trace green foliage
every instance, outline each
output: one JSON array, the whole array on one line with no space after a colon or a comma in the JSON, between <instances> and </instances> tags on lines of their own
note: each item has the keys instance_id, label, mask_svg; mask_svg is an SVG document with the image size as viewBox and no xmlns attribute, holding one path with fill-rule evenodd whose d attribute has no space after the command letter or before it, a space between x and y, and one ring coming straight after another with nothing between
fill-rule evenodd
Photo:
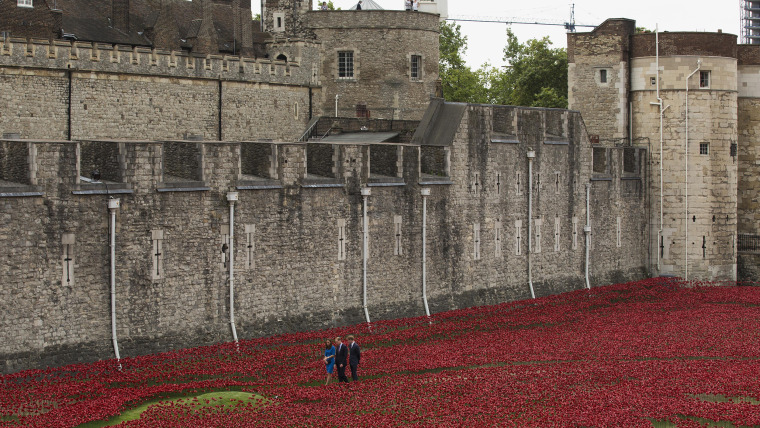
<instances>
[{"instance_id":1,"label":"green foliage","mask_svg":"<svg viewBox=\"0 0 760 428\"><path fill-rule=\"evenodd\" d=\"M653 33L653 31L644 27L636 27L635 32L636 33Z\"/></svg>"},{"instance_id":2,"label":"green foliage","mask_svg":"<svg viewBox=\"0 0 760 428\"><path fill-rule=\"evenodd\" d=\"M327 9L330 10L341 10L341 8L340 7L336 8L335 7L332 0L328 1L327 2ZM316 8L317 10L321 10L321 7L322 1L318 1L317 3L316 1Z\"/></svg>"},{"instance_id":3,"label":"green foliage","mask_svg":"<svg viewBox=\"0 0 760 428\"><path fill-rule=\"evenodd\" d=\"M442 22L440 26L440 55L439 72L442 83L444 96L447 100L457 102L483 103L488 101L487 80L487 70L485 66L477 71L472 71L465 63L462 57L467 48L467 37L461 34L461 28L458 24Z\"/></svg>"},{"instance_id":4,"label":"green foliage","mask_svg":"<svg viewBox=\"0 0 760 428\"><path fill-rule=\"evenodd\" d=\"M440 33L440 74L442 81L444 96L448 101L542 107L567 108L567 54L564 48L551 48L551 42L548 37L528 40L525 44L521 44L511 30L507 28L507 43L504 49L504 60L511 65L503 69L495 68L486 63L480 69L473 71L465 63L462 57L467 48L467 38L461 34L460 26L455 24L442 23Z\"/></svg>"},{"instance_id":5,"label":"green foliage","mask_svg":"<svg viewBox=\"0 0 760 428\"><path fill-rule=\"evenodd\" d=\"M551 49L551 42L548 37L528 40L525 44L521 44L511 30L507 28L507 44L504 50L504 60L511 65L504 70L495 74L493 88L493 97L496 103L524 106L567 108L567 54L565 49Z\"/></svg>"}]
</instances>

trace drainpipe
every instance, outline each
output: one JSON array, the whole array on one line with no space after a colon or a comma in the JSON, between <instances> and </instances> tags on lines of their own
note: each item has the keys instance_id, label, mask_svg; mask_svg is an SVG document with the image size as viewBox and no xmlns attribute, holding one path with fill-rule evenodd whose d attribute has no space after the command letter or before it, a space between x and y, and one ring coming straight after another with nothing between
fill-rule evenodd
<instances>
[{"instance_id":1,"label":"drainpipe","mask_svg":"<svg viewBox=\"0 0 760 428\"><path fill-rule=\"evenodd\" d=\"M650 102L650 105L655 105L659 107L660 133L660 137L659 141L660 145L659 152L660 159L659 166L660 190L660 202L659 206L660 210L660 217L657 241L657 246L659 247L662 238L663 228L663 194L664 190L663 171L663 121L664 113L670 106L664 106L663 100L660 95L660 79L659 56L659 36L658 27L656 26L655 35L656 33L656 69L657 73L656 80L657 102ZM659 275L660 270L661 256L659 248L656 251L657 255L657 270Z\"/></svg>"},{"instance_id":2,"label":"drainpipe","mask_svg":"<svg viewBox=\"0 0 760 428\"><path fill-rule=\"evenodd\" d=\"M337 94L335 96L335 116L337 119L338 115L338 100L340 96L341 95Z\"/></svg>"},{"instance_id":3,"label":"drainpipe","mask_svg":"<svg viewBox=\"0 0 760 428\"><path fill-rule=\"evenodd\" d=\"M370 324L370 319L367 304L367 271L368 249L368 225L367 208L368 198L371 194L371 189L367 187L361 188L361 194L363 197L363 307L367 323Z\"/></svg>"},{"instance_id":4,"label":"drainpipe","mask_svg":"<svg viewBox=\"0 0 760 428\"><path fill-rule=\"evenodd\" d=\"M685 218L684 216L685 224L685 280L688 281L688 157L689 127L688 125L689 121L688 106L689 80L696 72L700 70L701 64L701 59L699 59L697 63L697 68L687 77L686 82L685 118L685 184L684 182L685 190Z\"/></svg>"},{"instance_id":5,"label":"drainpipe","mask_svg":"<svg viewBox=\"0 0 760 428\"><path fill-rule=\"evenodd\" d=\"M234 313L234 207L235 203L238 199L238 192L227 192L227 199L229 203L230 212L229 213L230 218L229 231L229 255L228 259L229 271L229 288L230 300L229 304L230 308L230 322L234 343L235 341L236 347L238 343Z\"/></svg>"},{"instance_id":6,"label":"drainpipe","mask_svg":"<svg viewBox=\"0 0 760 428\"><path fill-rule=\"evenodd\" d=\"M430 188L422 188L421 193L423 201L422 233L422 283L423 301L427 318L430 317L430 313L428 305L426 290L426 230L427 216L426 201L431 192Z\"/></svg>"},{"instance_id":7,"label":"drainpipe","mask_svg":"<svg viewBox=\"0 0 760 428\"><path fill-rule=\"evenodd\" d=\"M587 182L586 187L586 225L584 226L585 242L585 278L586 288L590 290L589 272L589 268L590 236L591 231L590 218L590 192L591 184Z\"/></svg>"},{"instance_id":8,"label":"drainpipe","mask_svg":"<svg viewBox=\"0 0 760 428\"><path fill-rule=\"evenodd\" d=\"M122 367L120 361L120 357L116 329L116 293L115 280L116 276L115 269L115 238L116 210L118 210L120 206L120 199L109 198L108 201L108 207L110 214L110 277L111 299L111 320L112 340L119 371L121 371Z\"/></svg>"},{"instance_id":9,"label":"drainpipe","mask_svg":"<svg viewBox=\"0 0 760 428\"><path fill-rule=\"evenodd\" d=\"M532 172L533 160L535 157L535 152L531 150L527 152L528 164L528 173L529 177L528 188L528 252L527 256L528 266L528 282L532 298L535 299L535 294L532 282L532 266L531 262L532 244Z\"/></svg>"}]
</instances>

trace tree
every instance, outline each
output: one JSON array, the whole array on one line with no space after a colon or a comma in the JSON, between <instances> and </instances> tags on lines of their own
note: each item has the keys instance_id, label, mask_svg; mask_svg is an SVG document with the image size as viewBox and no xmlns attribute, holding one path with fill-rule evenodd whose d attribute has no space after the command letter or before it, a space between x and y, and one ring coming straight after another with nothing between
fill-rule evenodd
<instances>
[{"instance_id":1,"label":"tree","mask_svg":"<svg viewBox=\"0 0 760 428\"><path fill-rule=\"evenodd\" d=\"M465 63L462 57L467 48L467 38L461 34L461 28L458 24L442 22L440 26L440 52L439 73L442 83L444 97L449 101L476 103L483 103L488 101L487 79L487 64L478 71L472 71Z\"/></svg>"},{"instance_id":2,"label":"tree","mask_svg":"<svg viewBox=\"0 0 760 428\"><path fill-rule=\"evenodd\" d=\"M551 48L551 42L547 36L541 39L531 39L521 45L511 29L507 29L507 44L504 50L504 59L509 65L502 71L496 70L491 74L490 83L490 97L493 103L524 106L567 108L567 54L564 48Z\"/></svg>"},{"instance_id":3,"label":"tree","mask_svg":"<svg viewBox=\"0 0 760 428\"><path fill-rule=\"evenodd\" d=\"M335 7L332 0L328 1L327 2L327 9L330 10L341 10L341 8L340 7L336 8ZM321 10L321 1L318 1L316 4L316 8L317 10Z\"/></svg>"}]
</instances>

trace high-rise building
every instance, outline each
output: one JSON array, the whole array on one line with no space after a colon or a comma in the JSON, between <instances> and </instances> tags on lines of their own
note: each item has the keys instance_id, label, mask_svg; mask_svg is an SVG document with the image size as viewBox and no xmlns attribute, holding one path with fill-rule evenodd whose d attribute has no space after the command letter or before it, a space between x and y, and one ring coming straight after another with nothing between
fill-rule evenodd
<instances>
[{"instance_id":1,"label":"high-rise building","mask_svg":"<svg viewBox=\"0 0 760 428\"><path fill-rule=\"evenodd\" d=\"M742 38L741 42L745 44L760 44L760 1L754 0L743 0L742 23Z\"/></svg>"}]
</instances>

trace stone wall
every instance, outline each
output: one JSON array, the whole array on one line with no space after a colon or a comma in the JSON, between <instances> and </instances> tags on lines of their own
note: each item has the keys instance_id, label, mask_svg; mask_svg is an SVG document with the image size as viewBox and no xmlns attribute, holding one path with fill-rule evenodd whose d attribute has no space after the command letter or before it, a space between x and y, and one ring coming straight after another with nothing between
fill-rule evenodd
<instances>
[{"instance_id":1,"label":"stone wall","mask_svg":"<svg viewBox=\"0 0 760 428\"><path fill-rule=\"evenodd\" d=\"M760 229L760 146L758 142L760 138L760 99L753 97L743 97L738 99L738 204L738 233L745 234L760 234Z\"/></svg>"},{"instance_id":2,"label":"stone wall","mask_svg":"<svg viewBox=\"0 0 760 428\"><path fill-rule=\"evenodd\" d=\"M113 139L154 140L175 139L196 136L206 139L252 140L257 139L296 140L309 120L309 113L320 114L309 101L319 90L308 86L316 79L310 67L301 67L301 62L316 63L319 54L315 44L288 42L275 44L276 51L286 56L288 60L276 61L235 57L191 56L181 53L77 43L44 44L13 39L0 54L0 102L8 106L0 111L0 132L18 134L21 138L44 139Z\"/></svg>"},{"instance_id":3,"label":"stone wall","mask_svg":"<svg viewBox=\"0 0 760 428\"><path fill-rule=\"evenodd\" d=\"M335 98L338 94L338 116L354 117L357 113L357 104L365 105L371 117L387 119L405 119L420 120L431 97L435 95L435 83L438 78L439 46L439 21L437 15L425 13L409 13L402 11L363 11L313 11L306 15L307 25L313 29L322 46L320 69L322 89L321 103L324 113L334 115ZM353 53L354 78L341 78L338 73L338 54L341 50ZM420 77L414 78L410 75L412 55L421 57Z\"/></svg>"},{"instance_id":4,"label":"stone wall","mask_svg":"<svg viewBox=\"0 0 760 428\"><path fill-rule=\"evenodd\" d=\"M8 249L7 260L0 267L0 354L5 362L2 372L111 357L107 191L122 202L116 217L117 330L122 357L163 350L230 340L226 254L221 250L229 235L229 206L225 194L237 189L234 246L237 332L243 338L362 322L362 186L371 186L368 202L369 242L367 281L368 310L372 320L423 315L421 275L422 182L432 190L427 200L427 288L432 312L531 297L528 282L528 256L536 295L540 296L583 287L586 184L591 185L591 282L592 286L643 277L646 263L645 214L646 184L637 176L633 192L620 170L621 149L607 149L612 163L608 174L597 180L591 173L591 148L579 115L568 111L507 107L469 106L450 147L440 147L450 154L449 176L432 181L420 176L420 146L396 142L401 181L368 180L371 144L336 144L335 178L325 182L306 177L306 143L271 143L276 162L266 181L241 181L239 142L176 142L172 151L200 150L201 182L163 184L167 142L98 142L102 152L115 153L101 145L115 144L123 170L120 183L85 183L80 177L79 142L10 142L29 145L38 172L33 192L12 196L0 192L3 224L0 245ZM512 143L491 143L495 120L508 120L518 138ZM533 195L534 253L527 255L528 195ZM528 150L536 151L533 192L527 189Z\"/></svg>"},{"instance_id":5,"label":"stone wall","mask_svg":"<svg viewBox=\"0 0 760 428\"><path fill-rule=\"evenodd\" d=\"M598 143L609 146L620 142L628 137L628 92L630 88L630 80L628 64L630 51L630 35L634 32L635 22L627 19L609 19L589 33L568 33L568 108L581 111L586 125L591 135L598 136Z\"/></svg>"}]
</instances>

